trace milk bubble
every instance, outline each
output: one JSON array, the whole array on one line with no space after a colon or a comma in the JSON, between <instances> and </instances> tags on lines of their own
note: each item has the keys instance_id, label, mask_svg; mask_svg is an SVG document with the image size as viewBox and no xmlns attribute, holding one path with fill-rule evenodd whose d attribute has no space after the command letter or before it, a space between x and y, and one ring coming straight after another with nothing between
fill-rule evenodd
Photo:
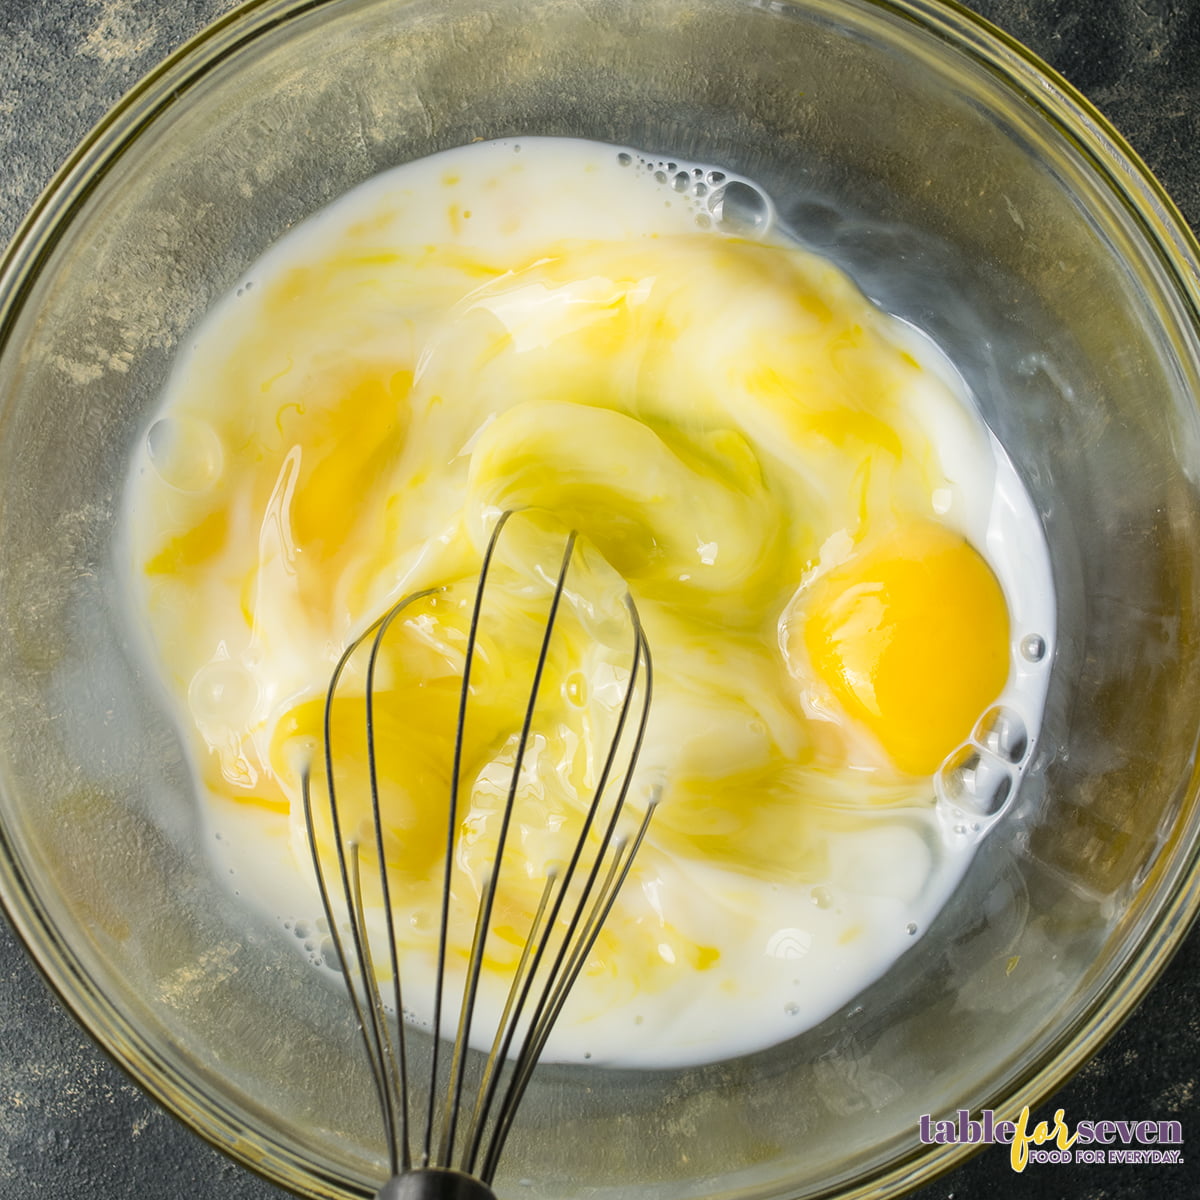
<instances>
[{"instance_id":1,"label":"milk bubble","mask_svg":"<svg viewBox=\"0 0 1200 1200\"><path fill-rule=\"evenodd\" d=\"M160 479L171 487L184 492L201 492L211 487L220 476L223 463L223 452L219 436L209 423L187 416L168 416L155 421L146 435L146 452L152 466Z\"/></svg>"}]
</instances>

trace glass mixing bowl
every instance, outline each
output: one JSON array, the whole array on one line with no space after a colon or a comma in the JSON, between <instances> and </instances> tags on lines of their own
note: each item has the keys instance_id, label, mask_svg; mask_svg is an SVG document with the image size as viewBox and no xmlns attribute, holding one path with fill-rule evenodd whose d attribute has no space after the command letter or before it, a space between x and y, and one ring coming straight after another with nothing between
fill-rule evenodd
<instances>
[{"instance_id":1,"label":"glass mixing bowl","mask_svg":"<svg viewBox=\"0 0 1200 1200\"><path fill-rule=\"evenodd\" d=\"M960 9L918 0L262 0L223 19L138 86L87 141L25 223L0 271L0 883L7 909L39 964L87 1027L146 1087L200 1133L280 1184L312 1196L364 1196L382 1176L381 1128L345 997L316 983L278 929L244 909L207 854L185 750L124 615L115 541L126 469L187 330L276 237L335 197L388 166L477 138L569 134L725 166L762 182L801 239L840 262L879 303L929 332L956 362L1038 506L1053 559L1059 624L1048 709L1035 765L939 920L880 981L819 1027L767 1052L703 1067L641 1073L546 1067L535 1077L507 1155L500 1191L537 1197L873 1197L896 1194L948 1165L967 1148L919 1144L919 1116L989 1108L1009 1118L1060 1083L1131 1010L1185 930L1198 904L1195 751L1200 719L1200 508L1197 504L1200 252L1164 195L1098 115L1021 51Z\"/></svg>"}]
</instances>

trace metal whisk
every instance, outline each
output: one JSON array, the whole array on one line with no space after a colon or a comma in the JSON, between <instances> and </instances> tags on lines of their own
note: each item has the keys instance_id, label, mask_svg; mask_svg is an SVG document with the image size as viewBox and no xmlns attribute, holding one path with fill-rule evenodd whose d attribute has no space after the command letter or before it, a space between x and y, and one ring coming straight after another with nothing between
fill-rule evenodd
<instances>
[{"instance_id":1,"label":"metal whisk","mask_svg":"<svg viewBox=\"0 0 1200 1200\"><path fill-rule=\"evenodd\" d=\"M399 950L391 873L386 854L379 774L381 689L377 684L381 648L391 626L441 589L419 592L400 601L345 650L332 676L324 705L324 771L328 816L334 854L321 854L310 771L303 775L304 819L322 904L367 1054L387 1133L390 1177L378 1194L380 1200L488 1200L497 1163L530 1078L571 989L583 969L646 832L657 800L652 791L640 821L622 818L646 728L652 689L652 659L632 597L624 593L630 643L623 697L615 710L615 730L606 745L591 747L599 770L576 838L559 866L550 868L508 988L502 1014L485 1058L468 1052L495 901L548 656L578 544L575 532L566 539L519 728L514 721L517 748L500 814L495 852L481 889L452 1047L443 1055L440 1040L447 988L447 960L457 840L463 812L464 732L472 710L472 683L491 572L500 540L512 514L505 511L494 528L482 559L468 628L454 734L442 874L427 1105L414 1100L414 1067L404 1021L403 956ZM366 655L365 733L374 847L365 847L379 863L378 893L384 914L383 934L368 935L358 830L347 830L338 788L331 716L349 663L359 649ZM378 963L391 984L379 983Z\"/></svg>"}]
</instances>

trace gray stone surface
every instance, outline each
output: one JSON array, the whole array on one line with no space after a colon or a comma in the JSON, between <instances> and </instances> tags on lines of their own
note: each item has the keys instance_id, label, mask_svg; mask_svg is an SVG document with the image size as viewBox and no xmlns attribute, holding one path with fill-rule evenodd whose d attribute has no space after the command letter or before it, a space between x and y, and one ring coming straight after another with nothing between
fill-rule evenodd
<instances>
[{"instance_id":1,"label":"gray stone surface","mask_svg":"<svg viewBox=\"0 0 1200 1200\"><path fill-rule=\"evenodd\" d=\"M207 1147L138 1091L81 1032L31 966L7 925L0 919L0 1200L71 1200L83 1196L112 1200L268 1200L282 1193ZM6 242L42 188L90 127L133 82L206 22L235 6L229 0L0 0L0 242ZM1200 143L1200 0L976 0L975 9L1033 49L1082 89L1121 130L1170 191L1193 228L1200 228L1200 175L1194 150ZM1184 1124L1185 1142L1199 1135L1197 1077L1200 1072L1200 936L1195 932L1132 1021L1037 1117L1064 1105L1071 1119L1176 1118ZM1182 1167L1033 1167L1014 1177L1001 1150L991 1150L919 1194L921 1200L986 1200L1015 1197L1063 1200L1183 1200L1200 1194L1200 1150Z\"/></svg>"}]
</instances>

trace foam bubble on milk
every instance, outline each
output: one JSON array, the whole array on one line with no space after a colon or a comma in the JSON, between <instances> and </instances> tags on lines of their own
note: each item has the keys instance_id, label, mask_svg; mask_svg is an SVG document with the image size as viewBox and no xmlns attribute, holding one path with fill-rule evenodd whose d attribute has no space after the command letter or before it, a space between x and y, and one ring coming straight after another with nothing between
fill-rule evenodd
<instances>
[{"instance_id":1,"label":"foam bubble on milk","mask_svg":"<svg viewBox=\"0 0 1200 1200\"><path fill-rule=\"evenodd\" d=\"M633 151L619 151L616 157L618 164L636 172L640 169L648 173L656 184L668 187L692 208L698 229L716 228L720 231L735 236L764 236L774 228L776 219L775 207L769 196L750 180L730 172L679 160L648 157Z\"/></svg>"},{"instance_id":2,"label":"foam bubble on milk","mask_svg":"<svg viewBox=\"0 0 1200 1200\"><path fill-rule=\"evenodd\" d=\"M863 835L832 841L830 881L813 886L735 879L718 867L694 862L666 864L655 886L630 899L649 918L662 918L658 894L696 897L695 923L722 949L721 976L737 986L696 993L689 980L626 1004L597 1009L584 996L570 1004L547 1052L551 1058L650 1066L730 1057L782 1040L824 1019L881 975L931 924L965 872L978 841L1000 818L1033 758L1054 645L1053 589L1037 516L1002 448L993 440L985 471L975 457L958 461L974 413L953 367L917 332L897 328L893 338L963 398L960 416L938 415L932 437L951 466L949 489L941 504L988 559L1003 587L1012 622L1012 667L1006 690L936 777L931 805L894 809ZM395 195L441 186L454 174L474 187L507 156L520 156L523 169L535 172L564 161L575 168L581 192L603 195L613 213L582 219L569 203L537 212L562 237L583 236L590 221L637 221L654 235L688 230L758 240L783 239L772 200L753 181L716 167L624 149L547 138L470 146L396 169L364 185L291 234L254 266L200 330L192 356L211 355L239 322L238 305L252 302L276 277L357 222L385 218ZM313 883L297 865L307 861L294 829L267 828L254 809L223 803L210 811L217 853L244 898L275 916L303 953L318 967L337 968ZM163 414L151 427L144 450L157 476L170 487L187 493L211 487L222 471L223 449L216 430L197 426L194 417ZM264 697L240 664L217 657L193 677L190 698L194 718L215 728L255 712ZM428 999L420 983L405 996L418 1021ZM464 221L486 221L481 197L464 206ZM420 211L404 209L414 243L423 237ZM431 938L436 925L431 913L416 911L411 918ZM679 947L666 938L656 951L665 963L673 962ZM365 347L382 344L383 332L367 330ZM529 236L518 211L512 239ZM296 675L314 668L298 653ZM984 491L974 485L980 474L991 480ZM721 908L705 904L714 894L724 898Z\"/></svg>"}]
</instances>

